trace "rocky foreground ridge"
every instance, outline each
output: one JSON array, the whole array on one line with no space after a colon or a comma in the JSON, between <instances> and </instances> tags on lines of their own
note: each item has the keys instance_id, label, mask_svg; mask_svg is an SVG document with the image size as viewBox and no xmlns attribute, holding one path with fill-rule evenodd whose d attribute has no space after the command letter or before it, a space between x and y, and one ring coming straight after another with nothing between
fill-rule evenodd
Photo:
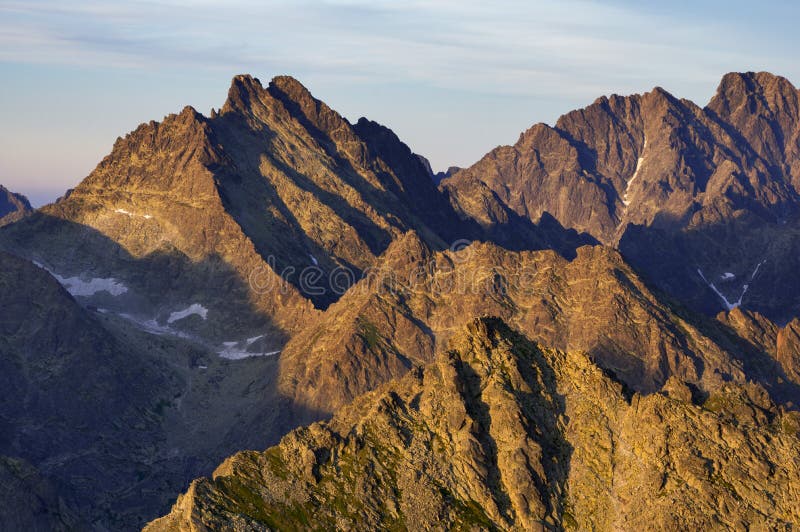
<instances>
[{"instance_id":1,"label":"rocky foreground ridge","mask_svg":"<svg viewBox=\"0 0 800 532\"><path fill-rule=\"evenodd\" d=\"M497 318L470 322L431 363L360 398L338 412L331 421L292 431L279 445L262 452L242 452L225 461L210 479L195 480L168 515L149 524L146 531L386 529L433 530L640 530L781 528L800 520L796 500L800 486L798 415L778 409L758 385L731 385L704 399L678 377L671 377L660 391L648 395L632 394L583 354L544 349L513 331Z\"/></svg>"}]
</instances>

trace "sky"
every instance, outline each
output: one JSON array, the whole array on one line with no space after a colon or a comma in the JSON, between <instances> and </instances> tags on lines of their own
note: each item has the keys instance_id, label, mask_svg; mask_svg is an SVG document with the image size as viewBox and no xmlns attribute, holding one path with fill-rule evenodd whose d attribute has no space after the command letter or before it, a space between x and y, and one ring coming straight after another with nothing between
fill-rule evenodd
<instances>
[{"instance_id":1,"label":"sky","mask_svg":"<svg viewBox=\"0 0 800 532\"><path fill-rule=\"evenodd\" d=\"M657 86L705 106L725 72L769 70L800 85L800 36L793 27L800 18L800 3L788 1L703 0L662 2L615 0L402 0L234 0L222 3L205 0L112 1L0 0L0 184L27 195L35 206L52 201L82 180L112 148L113 142L143 122L157 120L190 104L204 114L223 105L232 76L248 72L266 83L276 74L294 75L318 97L353 122L363 115L393 129L414 151L428 157L435 170L470 165L495 146L514 143L521 132L538 122L553 123L563 113L588 105L601 95L642 93Z\"/></svg>"}]
</instances>

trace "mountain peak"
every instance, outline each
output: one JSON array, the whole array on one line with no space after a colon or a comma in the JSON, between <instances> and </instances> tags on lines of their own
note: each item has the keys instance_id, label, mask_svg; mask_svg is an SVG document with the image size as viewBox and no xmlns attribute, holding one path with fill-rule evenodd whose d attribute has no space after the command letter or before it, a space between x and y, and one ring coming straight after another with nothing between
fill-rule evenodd
<instances>
[{"instance_id":1,"label":"mountain peak","mask_svg":"<svg viewBox=\"0 0 800 532\"><path fill-rule=\"evenodd\" d=\"M251 106L251 102L264 92L264 88L259 79L247 74L241 74L233 77L228 93L228 97L221 111L222 113L235 110L241 112L246 112Z\"/></svg>"},{"instance_id":2,"label":"mountain peak","mask_svg":"<svg viewBox=\"0 0 800 532\"><path fill-rule=\"evenodd\" d=\"M274 97L290 107L296 105L305 115L314 114L319 112L332 111L327 105L314 97L309 89L296 79L287 75L281 75L273 78L269 84L268 89L269 93Z\"/></svg>"},{"instance_id":3,"label":"mountain peak","mask_svg":"<svg viewBox=\"0 0 800 532\"><path fill-rule=\"evenodd\" d=\"M205 121L205 117L193 107L187 104L181 111L181 112L175 115L175 119L181 123L186 124L196 123L201 123Z\"/></svg>"},{"instance_id":4,"label":"mountain peak","mask_svg":"<svg viewBox=\"0 0 800 532\"><path fill-rule=\"evenodd\" d=\"M720 82L717 91L718 94L727 92L741 88L751 91L771 87L786 89L797 90L787 78L764 71L757 72L749 71L747 72L730 72L724 75Z\"/></svg>"},{"instance_id":5,"label":"mountain peak","mask_svg":"<svg viewBox=\"0 0 800 532\"><path fill-rule=\"evenodd\" d=\"M1 226L19 219L32 211L32 208L27 198L20 194L15 193L0 185L0 226Z\"/></svg>"},{"instance_id":6,"label":"mountain peak","mask_svg":"<svg viewBox=\"0 0 800 532\"><path fill-rule=\"evenodd\" d=\"M546 124L541 122L533 125L529 128L521 133L516 144L518 146L529 144L532 140L555 134L558 135L553 128Z\"/></svg>"},{"instance_id":7,"label":"mountain peak","mask_svg":"<svg viewBox=\"0 0 800 532\"><path fill-rule=\"evenodd\" d=\"M249 74L238 74L233 77L231 82L232 86L249 86L257 88L263 88L263 86L259 79Z\"/></svg>"},{"instance_id":8,"label":"mountain peak","mask_svg":"<svg viewBox=\"0 0 800 532\"><path fill-rule=\"evenodd\" d=\"M266 93L281 101L290 100L304 108L310 102L317 102L308 89L296 79L288 75L274 76L266 88L259 79L249 74L240 74L233 77L231 83L228 94L228 99L223 109L232 108L240 111L249 109L253 99L264 99Z\"/></svg>"},{"instance_id":9,"label":"mountain peak","mask_svg":"<svg viewBox=\"0 0 800 532\"><path fill-rule=\"evenodd\" d=\"M644 106L652 106L654 105L661 109L669 108L676 105L679 105L679 99L661 86L655 86L653 89L641 95L641 101Z\"/></svg>"},{"instance_id":10,"label":"mountain peak","mask_svg":"<svg viewBox=\"0 0 800 532\"><path fill-rule=\"evenodd\" d=\"M734 111L739 107L749 102L748 106L752 110L765 106L772 112L776 111L788 98L796 101L798 97L798 90L788 79L765 71L757 72L732 72L724 75L708 107L720 114L726 114Z\"/></svg>"},{"instance_id":11,"label":"mountain peak","mask_svg":"<svg viewBox=\"0 0 800 532\"><path fill-rule=\"evenodd\" d=\"M422 240L417 232L412 229L395 238L383 254L383 259L384 263L390 266L395 266L403 264L414 264L419 263L430 258L431 254L431 248Z\"/></svg>"},{"instance_id":12,"label":"mountain peak","mask_svg":"<svg viewBox=\"0 0 800 532\"><path fill-rule=\"evenodd\" d=\"M269 85L278 88L287 94L305 97L312 97L310 91L300 81L293 77L288 75L274 76Z\"/></svg>"}]
</instances>

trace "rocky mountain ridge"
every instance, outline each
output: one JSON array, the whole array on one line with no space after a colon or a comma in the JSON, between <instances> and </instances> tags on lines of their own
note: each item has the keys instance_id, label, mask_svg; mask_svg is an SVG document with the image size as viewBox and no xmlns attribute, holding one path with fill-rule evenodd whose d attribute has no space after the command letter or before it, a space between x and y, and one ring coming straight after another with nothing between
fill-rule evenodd
<instances>
[{"instance_id":1,"label":"rocky mountain ridge","mask_svg":"<svg viewBox=\"0 0 800 532\"><path fill-rule=\"evenodd\" d=\"M682 316L648 289L616 252L606 247L581 247L570 262L552 251L512 252L489 243L477 243L458 251L433 252L412 232L391 245L375 274L356 285L316 321L292 338L281 355L281 388L306 410L333 412L362 393L405 373L413 366L430 362L452 333L468 321L483 316L499 316L528 337L549 348L589 353L601 365L632 389L646 393L659 390L672 375L706 390L713 390L730 380L740 382L756 376L743 371L744 356L733 340L738 337L709 321L690 315ZM762 353L758 364L764 374L763 381L780 400L791 401L800 382L792 380L775 360ZM767 341L774 346L778 339Z\"/></svg>"},{"instance_id":2,"label":"rocky mountain ridge","mask_svg":"<svg viewBox=\"0 0 800 532\"><path fill-rule=\"evenodd\" d=\"M543 216L553 216L562 226L586 233L604 244L616 247L649 282L694 308L711 314L742 305L783 323L797 314L795 288L787 282L796 261L799 194L800 115L797 90L785 78L765 73L726 74L711 102L704 109L658 88L642 95L601 97L588 107L565 114L552 127L538 123L522 134L515 145L496 148L476 164L441 182L457 211L500 233L508 222L494 213L508 210L535 223ZM775 286L790 287L778 293Z\"/></svg>"},{"instance_id":3,"label":"rocky mountain ridge","mask_svg":"<svg viewBox=\"0 0 800 532\"><path fill-rule=\"evenodd\" d=\"M364 511L374 527L444 523L487 528L693 526L773 526L798 520L783 495L794 493L795 410L800 400L800 343L791 290L770 283L787 277L794 247L796 110L791 84L771 75L726 75L714 100L705 110L658 89L641 96L602 98L589 107L563 116L554 127L535 125L512 147L499 147L473 167L450 173L437 190L430 166L385 127L363 118L352 124L290 77L278 76L266 86L251 76L234 77L224 106L205 117L190 107L129 133L82 183L62 199L0 230L0 248L36 263L7 256L9 266L0 323L9 326L0 363L8 364L9 388L0 419L15 437L1 446L0 475L42 497L34 515L0 515L0 522L75 523L126 529L166 511L166 501L234 450L267 448L296 426L334 417L332 422L293 433L277 448L227 460L214 481L197 481L169 517L152 526L260 529L282 523L311 526L310 513L319 511L320 525L354 526L355 513ZM73 375L85 375L86 401L109 396L96 424L64 413L64 423L50 427L43 404L56 405L76 389ZM400 444L384 416L360 417L386 389L402 400L377 409L401 421ZM392 477L401 468L434 486L423 499L402 494L409 480ZM355 461L351 485L343 486L338 455L350 460L351 447L372 449ZM147 435L137 440L114 423L127 415ZM437 441L434 432L457 447L406 450L415 442ZM636 449L636 465L614 472L626 459L619 442ZM72 340L51 314L60 308L76 333ZM637 516L633 503L644 492L654 511ZM351 428L374 423L380 433L350 438ZM19 444L23 439L63 442L58 449ZM376 484L375 469L388 457L393 468ZM447 463L455 448L468 451L457 469ZM574 393L589 378L591 405ZM42 291L43 307L31 303L29 285ZM430 396L431 410L414 406L416 394ZM448 407L469 414L451 419L441 415ZM30 466L35 473L27 485L17 477ZM496 391L476 402L473 398L483 386ZM768 499L779 507L773 520L765 511ZM666 520L671 505L681 509L674 522ZM88 459L78 450L93 435ZM57 511L59 495L67 493L69 505ZM747 469L735 464L741 446ZM71 341L86 342L64 354ZM371 452L390 447L391 457Z\"/></svg>"},{"instance_id":4,"label":"rocky mountain ridge","mask_svg":"<svg viewBox=\"0 0 800 532\"><path fill-rule=\"evenodd\" d=\"M338 412L331 421L292 431L279 445L262 452L242 452L223 463L210 479L197 479L166 516L151 523L145 531L341 529L462 530L586 530L786 527L800 519L793 501L800 477L798 417L778 411L759 388L733 385L698 405L689 387L673 376L659 394L631 395L584 355L543 349L515 333L496 318L474 321L452 338L450 346L431 363L361 398Z\"/></svg>"}]
</instances>

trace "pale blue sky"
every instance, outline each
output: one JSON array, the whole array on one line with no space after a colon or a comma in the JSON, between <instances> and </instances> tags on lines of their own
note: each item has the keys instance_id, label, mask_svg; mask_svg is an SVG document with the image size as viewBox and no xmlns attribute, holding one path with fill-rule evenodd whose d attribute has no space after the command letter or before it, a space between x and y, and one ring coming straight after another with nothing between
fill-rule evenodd
<instances>
[{"instance_id":1,"label":"pale blue sky","mask_svg":"<svg viewBox=\"0 0 800 532\"><path fill-rule=\"evenodd\" d=\"M114 140L139 124L191 105L204 113L223 104L231 76L247 71L266 82L276 74L290 74L301 80L314 94L353 121L364 115L391 127L413 150L430 158L435 169L470 164L496 145L514 142L522 130L537 122L553 123L564 112L587 105L602 94L643 92L657 85L704 106L727 71L768 70L800 82L799 38L794 36L800 8L790 1L635 2L622 0L502 0L488 1L454 0L293 0L215 2L204 0L117 1L0 0L0 183L28 195L35 204L50 201L81 180L109 152Z\"/></svg>"}]
</instances>

